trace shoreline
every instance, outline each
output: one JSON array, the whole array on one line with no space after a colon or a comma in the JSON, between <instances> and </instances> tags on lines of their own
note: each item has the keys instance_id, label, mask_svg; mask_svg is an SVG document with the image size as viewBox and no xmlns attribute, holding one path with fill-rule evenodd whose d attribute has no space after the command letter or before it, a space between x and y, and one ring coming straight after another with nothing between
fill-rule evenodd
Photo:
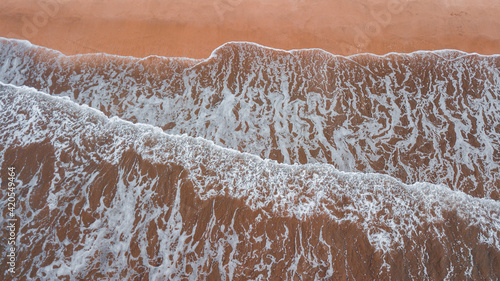
<instances>
[{"instance_id":1,"label":"shoreline","mask_svg":"<svg viewBox=\"0 0 500 281\"><path fill-rule=\"evenodd\" d=\"M158 55L150 55L143 57L139 57L128 55L122 55L102 52L98 53L87 53L67 54L62 52L62 51L35 44L25 39L8 38L0 36L0 41L2 40L18 42L24 42L35 47L44 49L45 51L54 52L63 57L69 59L87 56L101 55L119 58L136 60L140 61L152 58L169 59L183 61L187 62L190 61L195 64L201 63L205 62L214 57L214 53L218 50L229 44L240 44L251 45L274 52L283 52L292 55L299 52L312 52L317 51L325 53L329 56L338 57L349 59L366 56L368 57L383 58L390 56L408 56L431 53L437 55L442 52L451 52L460 53L463 55L453 59L470 56L487 57L500 57L500 54L482 54L474 52L470 53L455 49L422 50L418 50L407 53L401 52L391 52L383 54L378 54L366 52L367 53L359 53L348 55L344 55L334 54L319 48L297 49L286 50L263 45L254 42L242 41L235 41L227 42L214 49L208 57L204 58L176 57L170 57Z\"/></svg>"}]
</instances>

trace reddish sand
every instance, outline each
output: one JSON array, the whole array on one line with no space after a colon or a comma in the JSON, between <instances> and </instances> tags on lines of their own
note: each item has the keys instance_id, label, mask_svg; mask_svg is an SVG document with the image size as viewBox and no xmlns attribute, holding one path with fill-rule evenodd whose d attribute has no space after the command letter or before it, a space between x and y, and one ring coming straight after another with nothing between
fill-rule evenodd
<instances>
[{"instance_id":1,"label":"reddish sand","mask_svg":"<svg viewBox=\"0 0 500 281\"><path fill-rule=\"evenodd\" d=\"M15 274L8 273L7 254L0 258L0 280L57 280L169 280L223 280L231 274L234 280L264 279L269 280L443 280L448 276L453 280L499 280L500 252L494 245L488 245L483 228L489 221L473 221L454 210L431 207L442 219L429 220L423 219L413 231L401 239L401 245L386 253L376 249L370 242L361 218L353 222L349 217L355 215L342 206L355 206L348 193L339 197L337 206L327 205L326 210L332 210L333 217L326 214L314 213L301 220L295 217L284 216L274 213L272 204L252 209L245 203L249 197L236 198L226 195L224 184L217 183L210 187L223 193L201 201L194 186L187 176L192 172L183 164L177 164L173 160L156 164L131 148L112 164L89 156L88 148L109 144L100 136L86 140L84 145L74 142L54 146L54 139L78 138L96 130L105 130L102 126L98 129L70 130L76 119L62 109L56 109L62 118L42 118L37 125L27 124L23 129L13 133L9 130L19 119L9 118L5 126L0 127L0 132L13 140L15 134L27 140L29 135L37 135L37 126L62 127L60 135L51 130L46 139L23 147L8 145L0 170L0 178L7 178L9 163L16 163L17 179L32 186L19 186L16 196L21 200L17 209L18 257ZM394 216L393 223L412 223L414 219L391 209L379 217ZM201 172L206 176L221 173L208 167ZM0 233L0 245L7 245L7 231ZM379 227L390 237L394 232L381 223ZM488 215L494 219L499 213L493 206ZM41 105L36 114L50 117ZM368 223L379 224L383 219L367 218ZM130 139L123 138L123 146L131 146ZM424 213L422 204L411 205ZM126 222L122 219L125 214L133 221ZM79 181L71 177L76 174L82 176ZM118 131L107 130L111 135ZM125 206L140 206L131 209Z\"/></svg>"},{"instance_id":2,"label":"reddish sand","mask_svg":"<svg viewBox=\"0 0 500 281\"><path fill-rule=\"evenodd\" d=\"M176 56L198 58L207 58L215 48L228 41L248 41L283 49L320 48L333 53L342 55L364 52L380 54L391 52L409 52L417 50L456 49L484 54L500 54L500 1L494 0L344 0L319 1L291 0L264 1L260 0L187 0L146 0L142 1L126 0L2 0L0 4L0 36L27 39L36 44L59 50L67 54L100 52L141 57L153 54L165 56Z\"/></svg>"}]
</instances>

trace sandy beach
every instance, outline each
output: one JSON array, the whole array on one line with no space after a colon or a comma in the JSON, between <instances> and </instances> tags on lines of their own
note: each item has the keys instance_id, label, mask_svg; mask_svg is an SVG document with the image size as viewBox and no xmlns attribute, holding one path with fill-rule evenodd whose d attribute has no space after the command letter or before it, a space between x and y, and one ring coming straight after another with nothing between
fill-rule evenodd
<instances>
[{"instance_id":1,"label":"sandy beach","mask_svg":"<svg viewBox=\"0 0 500 281\"><path fill-rule=\"evenodd\" d=\"M0 280L472 280L500 280L500 84L499 61L500 55L500 2L496 0L272 0L122 0L0 0L0 125L0 180L3 189L0 243L7 251L0 260ZM338 56L315 49L287 52L275 49L321 48ZM391 52L403 53L378 56L363 53L385 54Z\"/></svg>"},{"instance_id":2,"label":"sandy beach","mask_svg":"<svg viewBox=\"0 0 500 281\"><path fill-rule=\"evenodd\" d=\"M282 49L320 48L335 54L347 55L366 52L380 54L391 52L410 52L420 50L455 49L483 54L500 54L500 2L493 0L467 1L435 0L356 0L352 1L340 0L327 1L283 0L274 1L210 0L168 1L151 0L139 1L125 0L91 1L75 0L7 0L0 3L0 36L28 40L35 44L62 51L66 54L93 53L99 52L140 57L155 55L174 57L206 58L217 47L229 41L247 41Z\"/></svg>"}]
</instances>

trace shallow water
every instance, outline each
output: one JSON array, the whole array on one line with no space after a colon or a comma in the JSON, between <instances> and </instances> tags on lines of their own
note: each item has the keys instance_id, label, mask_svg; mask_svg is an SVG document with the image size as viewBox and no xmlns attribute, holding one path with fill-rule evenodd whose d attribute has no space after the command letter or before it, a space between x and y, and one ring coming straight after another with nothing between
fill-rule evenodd
<instances>
[{"instance_id":1,"label":"shallow water","mask_svg":"<svg viewBox=\"0 0 500 281\"><path fill-rule=\"evenodd\" d=\"M362 55L341 58L318 50L284 52L246 43L225 44L204 61L155 57L136 59L101 54L70 57L20 41L2 39L0 47L0 102L2 174L11 165L17 166L19 184L18 231L19 275L33 278L182 279L318 279L465 279L498 278L500 249L499 156L500 85L498 56L481 56L452 51L423 52L380 56Z\"/></svg>"}]
</instances>

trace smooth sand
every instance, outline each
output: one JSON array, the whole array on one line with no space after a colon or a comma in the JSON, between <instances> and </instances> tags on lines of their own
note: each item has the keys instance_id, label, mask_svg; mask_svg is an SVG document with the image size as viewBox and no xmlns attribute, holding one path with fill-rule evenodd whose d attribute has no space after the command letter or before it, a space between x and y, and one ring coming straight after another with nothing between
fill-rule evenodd
<instances>
[{"instance_id":1,"label":"smooth sand","mask_svg":"<svg viewBox=\"0 0 500 281\"><path fill-rule=\"evenodd\" d=\"M483 54L500 54L500 0L358 0L275 0L271 1L255 0L165 0L146 0L142 1L126 0L1 0L0 5L0 36L27 39L36 44L59 50L66 54L89 53L101 52L142 57L152 54L173 57L207 58L215 48L228 41L248 41L282 49L321 48L332 53L344 55L367 52L378 54L393 52L410 52L418 50L455 49Z\"/></svg>"}]
</instances>

